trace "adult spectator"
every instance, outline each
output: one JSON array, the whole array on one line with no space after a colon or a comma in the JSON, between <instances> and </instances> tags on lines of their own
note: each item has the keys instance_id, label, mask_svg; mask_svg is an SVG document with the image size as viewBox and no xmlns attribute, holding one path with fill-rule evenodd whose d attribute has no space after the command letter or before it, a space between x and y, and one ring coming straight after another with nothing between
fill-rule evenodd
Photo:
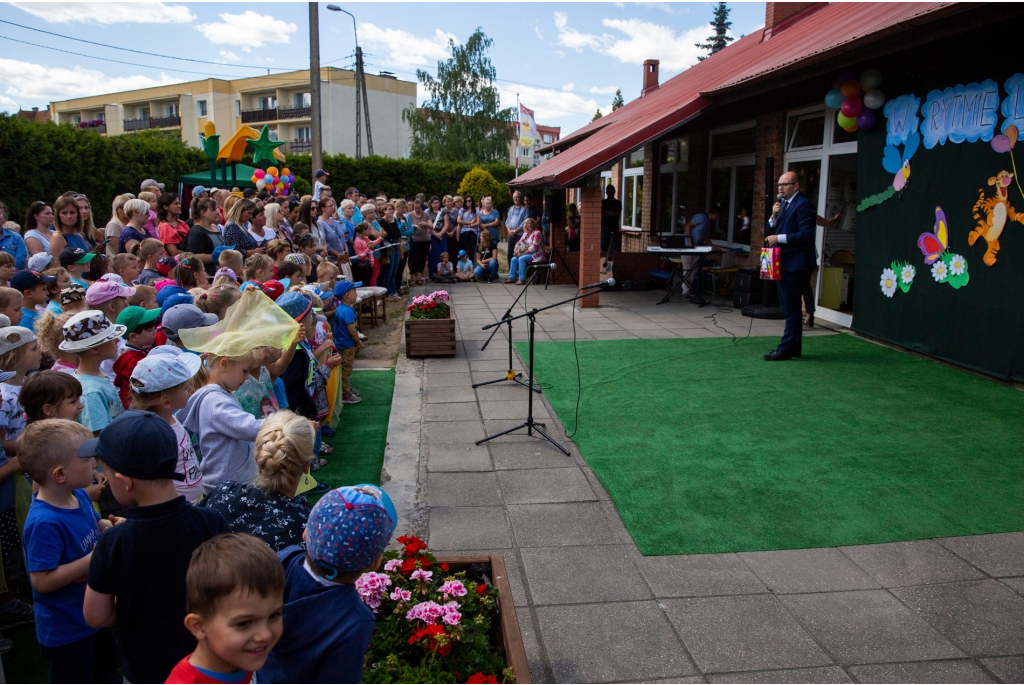
<instances>
[{"instance_id":1,"label":"adult spectator","mask_svg":"<svg viewBox=\"0 0 1024 685\"><path fill-rule=\"evenodd\" d=\"M354 225L357 225L363 221L363 219L359 208L361 204L359 190L353 187L350 187L346 189L344 196L346 200L352 201L355 207L354 215L352 218Z\"/></svg>"},{"instance_id":2,"label":"adult spectator","mask_svg":"<svg viewBox=\"0 0 1024 685\"><path fill-rule=\"evenodd\" d=\"M141 199L131 199L124 204L123 209L127 222L118 239L118 252L129 252L134 244L138 244L150 237L143 227L148 219L150 207L149 203Z\"/></svg>"},{"instance_id":3,"label":"adult spectator","mask_svg":"<svg viewBox=\"0 0 1024 685\"><path fill-rule=\"evenodd\" d=\"M334 198L321 198L318 204L320 212L316 230L313 235L319 239L318 232L322 237L328 254L336 261L337 257L348 252L346 244L346 232L337 218L337 207Z\"/></svg>"},{"instance_id":4,"label":"adult spectator","mask_svg":"<svg viewBox=\"0 0 1024 685\"><path fill-rule=\"evenodd\" d=\"M299 210L299 222L310 228L311 235L313 235L313 228L319 219L320 211L318 202L311 200L304 200L301 204ZM293 235L293 241L298 237Z\"/></svg>"},{"instance_id":5,"label":"adult spectator","mask_svg":"<svg viewBox=\"0 0 1024 685\"><path fill-rule=\"evenodd\" d=\"M318 202L320 202L322 190L326 183L329 173L322 169L315 170L314 177L315 180L312 199Z\"/></svg>"},{"instance_id":6,"label":"adult spectator","mask_svg":"<svg viewBox=\"0 0 1024 685\"><path fill-rule=\"evenodd\" d=\"M120 235L124 228L127 222L127 218L124 213L123 207L127 201L135 197L130 194L122 194L115 197L112 203L112 211L111 218L104 230L104 238L106 242L105 252L108 257L112 259L118 254L118 244Z\"/></svg>"},{"instance_id":7,"label":"adult spectator","mask_svg":"<svg viewBox=\"0 0 1024 685\"><path fill-rule=\"evenodd\" d=\"M459 194L452 197L450 208L446 216L446 246L452 262L454 263L459 250L459 243L460 227L458 223L458 218L464 208L464 199Z\"/></svg>"},{"instance_id":8,"label":"adult spectator","mask_svg":"<svg viewBox=\"0 0 1024 685\"><path fill-rule=\"evenodd\" d=\"M570 203L567 207L566 222L566 231L567 235L566 252L579 252L580 246L580 235L581 217L576 203Z\"/></svg>"},{"instance_id":9,"label":"adult spectator","mask_svg":"<svg viewBox=\"0 0 1024 685\"><path fill-rule=\"evenodd\" d=\"M349 253L351 254L351 244L355 236L355 215L357 208L352 200L344 199L341 203L339 208L340 218L340 224L345 234L345 239Z\"/></svg>"},{"instance_id":10,"label":"adult spectator","mask_svg":"<svg viewBox=\"0 0 1024 685\"><path fill-rule=\"evenodd\" d=\"M275 231L267 226L267 221L266 210L257 203L257 205L253 212L247 232L257 243L260 247L265 248L270 241L277 238ZM275 207L277 205L270 205Z\"/></svg>"},{"instance_id":11,"label":"adult spectator","mask_svg":"<svg viewBox=\"0 0 1024 685\"><path fill-rule=\"evenodd\" d=\"M475 266L474 271L474 278L478 281L485 281L489 283L495 282L497 278L499 265L498 264L497 243L492 241L490 231L483 231L480 237L480 241L474 257Z\"/></svg>"},{"instance_id":12,"label":"adult spectator","mask_svg":"<svg viewBox=\"0 0 1024 685\"><path fill-rule=\"evenodd\" d=\"M431 230L431 239L428 260L429 278L432 279L435 275L441 254L447 251L447 218L452 206L452 199L451 195L446 195L440 201L436 196L432 198L431 207L435 214Z\"/></svg>"},{"instance_id":13,"label":"adult spectator","mask_svg":"<svg viewBox=\"0 0 1024 685\"><path fill-rule=\"evenodd\" d=\"M606 198L602 201L601 220L601 241L600 246L602 258L606 259L611 251L619 252L621 248L621 241L620 226L622 210L622 202L615 198L616 192L615 187L609 184L606 189Z\"/></svg>"},{"instance_id":14,"label":"adult spectator","mask_svg":"<svg viewBox=\"0 0 1024 685\"><path fill-rule=\"evenodd\" d=\"M525 284L529 265L543 261L546 257L540 223L532 219L527 219L524 226L524 237L517 243L516 252L510 259L510 277L504 282L509 283L515 282L518 286Z\"/></svg>"},{"instance_id":15,"label":"adult spectator","mask_svg":"<svg viewBox=\"0 0 1024 685\"><path fill-rule=\"evenodd\" d=\"M464 199L464 206L457 219L459 234L459 249L464 251L472 260L479 240L480 226L480 221L478 212L476 208L474 198L470 195L466 195Z\"/></svg>"},{"instance_id":16,"label":"adult spectator","mask_svg":"<svg viewBox=\"0 0 1024 685\"><path fill-rule=\"evenodd\" d=\"M303 498L296 498L299 482L308 471L313 457L315 433L308 420L290 411L284 410L271 415L264 422L257 435L254 454L257 473L255 486L231 481L223 483L210 492L200 504L222 513L233 531L248 533L260 538L276 551L295 545L301 545L310 509Z\"/></svg>"},{"instance_id":17,"label":"adult spectator","mask_svg":"<svg viewBox=\"0 0 1024 685\"><path fill-rule=\"evenodd\" d=\"M489 196L484 196L481 200L481 208L478 214L481 232L485 230L489 232L491 236L493 245L496 247L500 239L500 212L493 208L493 199Z\"/></svg>"},{"instance_id":18,"label":"adult spectator","mask_svg":"<svg viewBox=\"0 0 1024 685\"><path fill-rule=\"evenodd\" d=\"M508 235L507 252L509 259L513 256L516 242L522 237L525 219L529 217L527 209L523 203L522 194L517 190L512 194L513 204L508 210L506 216L505 224Z\"/></svg>"},{"instance_id":19,"label":"adult spectator","mask_svg":"<svg viewBox=\"0 0 1024 685\"><path fill-rule=\"evenodd\" d=\"M21 270L26 267L28 256L28 252L24 240L21 235L8 228L4 227L0 236L0 250L9 254L15 259L15 270ZM0 201L0 226L7 222L7 207Z\"/></svg>"},{"instance_id":20,"label":"adult spectator","mask_svg":"<svg viewBox=\"0 0 1024 685\"><path fill-rule=\"evenodd\" d=\"M157 202L157 215L160 222L158 226L158 238L164 245L168 255L174 256L183 251L181 247L187 244L187 238L190 228L180 217L181 213L181 202L176 193L166 192L160 195Z\"/></svg>"},{"instance_id":21,"label":"adult spectator","mask_svg":"<svg viewBox=\"0 0 1024 685\"><path fill-rule=\"evenodd\" d=\"M75 199L65 196L61 196L54 202L55 230L50 240L50 247L49 252L57 256L67 247L78 248L88 252L90 247L83 235L84 225L84 218Z\"/></svg>"},{"instance_id":22,"label":"adult spectator","mask_svg":"<svg viewBox=\"0 0 1024 685\"><path fill-rule=\"evenodd\" d=\"M195 255L203 264L208 276L213 278L218 267L212 257L215 248L225 245L220 227L216 222L219 216L218 207L214 200L206 198L199 198L192 203L193 226L189 231L186 241L187 250Z\"/></svg>"},{"instance_id":23,"label":"adult spectator","mask_svg":"<svg viewBox=\"0 0 1024 685\"><path fill-rule=\"evenodd\" d=\"M780 247L781 280L777 281L780 302L785 316L785 328L778 348L763 356L766 361L788 360L802 355L802 331L801 298L811 273L816 266L815 239L816 210L810 200L800 192L798 176L793 172L785 172L778 179L778 190L782 197L774 206L766 232L766 244L770 247Z\"/></svg>"},{"instance_id":24,"label":"adult spectator","mask_svg":"<svg viewBox=\"0 0 1024 685\"><path fill-rule=\"evenodd\" d=\"M400 246L396 251L399 261L395 277L396 289L401 290L409 254L409 243L414 231L414 225L408 213L409 206L406 200L399 198L394 201L395 213L395 222L398 227L400 236Z\"/></svg>"},{"instance_id":25,"label":"adult spectator","mask_svg":"<svg viewBox=\"0 0 1024 685\"><path fill-rule=\"evenodd\" d=\"M407 216L413 227L410 245L409 267L410 275L410 285L421 285L427 282L429 276L426 268L427 260L430 250L432 220L428 212L423 210L419 202L414 202L411 211ZM436 196L431 200L437 200Z\"/></svg>"},{"instance_id":26,"label":"adult spectator","mask_svg":"<svg viewBox=\"0 0 1024 685\"><path fill-rule=\"evenodd\" d=\"M232 196L229 190L223 189L218 189L211 191L211 196L216 202L218 207L220 219L218 223L223 224L225 223L225 203L227 199Z\"/></svg>"},{"instance_id":27,"label":"adult spectator","mask_svg":"<svg viewBox=\"0 0 1024 685\"><path fill-rule=\"evenodd\" d=\"M384 248L378 253L382 263L378 284L388 290L387 301L397 301L401 298L397 297L396 281L400 256L398 247ZM383 215L378 221L387 243L393 245L400 244L401 234L395 219L395 208L392 203L388 202L382 205Z\"/></svg>"},{"instance_id":28,"label":"adult spectator","mask_svg":"<svg viewBox=\"0 0 1024 685\"><path fill-rule=\"evenodd\" d=\"M716 203L711 206L706 213L699 212L689 219L684 228L684 235L690 237L691 241L684 241L686 247L695 247L708 244L710 235L721 218L721 205ZM690 270L699 258L695 255L682 255L681 264L684 270ZM700 287L702 282L702 273L698 272L693 279L694 286ZM684 297L691 295L691 287L689 283L683 283L683 289Z\"/></svg>"},{"instance_id":29,"label":"adult spectator","mask_svg":"<svg viewBox=\"0 0 1024 685\"><path fill-rule=\"evenodd\" d=\"M23 235L29 255L33 255L41 252L50 253L50 244L53 234L52 228L54 217L53 209L49 204L43 201L37 201L32 203L27 211Z\"/></svg>"},{"instance_id":30,"label":"adult spectator","mask_svg":"<svg viewBox=\"0 0 1024 685\"><path fill-rule=\"evenodd\" d=\"M90 200L83 194L75 194L74 198L79 207L80 212L83 218L83 228L82 235L92 248L97 243L102 242L104 238L103 233L95 225Z\"/></svg>"},{"instance_id":31,"label":"adult spectator","mask_svg":"<svg viewBox=\"0 0 1024 685\"><path fill-rule=\"evenodd\" d=\"M227 210L226 221L223 230L223 237L226 244L235 246L235 250L242 252L245 258L255 254L262 254L266 250L248 233L247 225L255 212L256 206L252 200L246 199L240 199Z\"/></svg>"}]
</instances>

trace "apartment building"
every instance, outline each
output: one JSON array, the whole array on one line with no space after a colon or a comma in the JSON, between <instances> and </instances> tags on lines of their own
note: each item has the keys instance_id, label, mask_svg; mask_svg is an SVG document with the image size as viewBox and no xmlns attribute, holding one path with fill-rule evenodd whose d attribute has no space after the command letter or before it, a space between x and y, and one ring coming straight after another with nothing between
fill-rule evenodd
<instances>
[{"instance_id":1,"label":"apartment building","mask_svg":"<svg viewBox=\"0 0 1024 685\"><path fill-rule=\"evenodd\" d=\"M181 139L198 148L206 122L211 120L221 134L231 135L242 123L258 129L267 124L272 139L288 141L284 152L296 154L311 152L310 71L305 70L233 80L209 79L49 103L49 111L52 121L89 128L102 135L119 135L145 130L180 131ZM365 75L374 154L390 157L408 157L410 128L402 119L402 110L416 101L416 83L404 81L386 73L381 75ZM356 156L356 103L355 72L325 66L321 71L321 100L323 147L326 153ZM368 154L365 124L362 133L362 155Z\"/></svg>"},{"instance_id":2,"label":"apartment building","mask_svg":"<svg viewBox=\"0 0 1024 685\"><path fill-rule=\"evenodd\" d=\"M533 168L550 157L550 153L542 155L537 151L548 146L560 140L560 127L547 126L538 124L536 129L542 138L537 145L529 146L520 146L518 139L513 139L509 147L509 162L512 166Z\"/></svg>"}]
</instances>

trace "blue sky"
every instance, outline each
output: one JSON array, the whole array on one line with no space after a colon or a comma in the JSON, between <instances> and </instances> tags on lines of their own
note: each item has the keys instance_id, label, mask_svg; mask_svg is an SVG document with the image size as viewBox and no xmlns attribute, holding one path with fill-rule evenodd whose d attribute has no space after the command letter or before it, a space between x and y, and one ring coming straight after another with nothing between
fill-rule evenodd
<instances>
[{"instance_id":1,"label":"blue sky","mask_svg":"<svg viewBox=\"0 0 1024 685\"><path fill-rule=\"evenodd\" d=\"M714 3L608 2L495 3L481 2L451 3L337 3L355 15L368 73L387 71L414 82L417 67L435 72L437 60L445 58L448 36L461 43L479 26L495 42L489 53L497 72L503 104L514 105L516 96L536 113L539 124L562 126L563 135L589 122L596 109L608 110L616 88L620 87L627 102L639 95L644 58L659 58L662 82L693 64L700 52L693 44L707 38ZM116 3L78 2L0 3L0 20L75 38L162 55L148 56L61 38L0 22L0 111L43 107L56 100L209 77L234 78L308 66L308 5L302 2L194 3L156 2ZM347 15L328 11L325 3L320 4L321 61L323 65L352 66L354 47L352 21ZM738 36L764 26L764 3L730 3L733 35ZM166 59L168 55L215 63L209 64Z\"/></svg>"}]
</instances>

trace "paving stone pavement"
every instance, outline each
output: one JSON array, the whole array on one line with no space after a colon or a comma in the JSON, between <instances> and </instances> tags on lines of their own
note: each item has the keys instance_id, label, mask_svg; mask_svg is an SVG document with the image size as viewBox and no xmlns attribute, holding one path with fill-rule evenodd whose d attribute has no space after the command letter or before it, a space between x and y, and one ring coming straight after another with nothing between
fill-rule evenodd
<instances>
[{"instance_id":1,"label":"paving stone pavement","mask_svg":"<svg viewBox=\"0 0 1024 685\"><path fill-rule=\"evenodd\" d=\"M1024 532L836 548L644 558L638 551L608 497L542 395L535 395L535 416L570 452L570 457L523 431L477 446L474 441L521 422L526 412L526 388L505 381L473 389L472 383L500 378L508 365L508 339L499 331L485 351L480 348L491 332L480 328L501 318L520 289L495 283L450 285L458 338L456 358L417 360L399 356L384 478L402 516L402 528L424 535L435 553L447 555L498 553L504 555L533 682L1021 682L1024 678ZM660 292L602 293L602 307L574 312L577 340L594 339L781 335L781 322L745 319L738 313L676 301L656 307ZM572 340L573 309L564 306L537 316L537 340ZM532 309L573 296L573 287L531 287L525 300ZM522 320L514 325L514 340L524 340L526 328ZM513 353L513 369L525 371L525 362ZM810 335L836 334L819 326Z\"/></svg>"}]
</instances>

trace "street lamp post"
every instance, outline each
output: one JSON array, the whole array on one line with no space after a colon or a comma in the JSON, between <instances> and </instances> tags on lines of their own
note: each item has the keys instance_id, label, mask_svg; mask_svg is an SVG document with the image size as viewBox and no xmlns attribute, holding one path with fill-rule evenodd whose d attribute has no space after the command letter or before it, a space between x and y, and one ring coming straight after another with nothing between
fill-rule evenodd
<instances>
[{"instance_id":1,"label":"street lamp post","mask_svg":"<svg viewBox=\"0 0 1024 685\"><path fill-rule=\"evenodd\" d=\"M311 154L312 168L310 178L315 181L314 175L316 171L322 167L322 150L321 95L321 82L319 44L318 6L316 2L309 2L310 84L311 124Z\"/></svg>"},{"instance_id":2,"label":"street lamp post","mask_svg":"<svg viewBox=\"0 0 1024 685\"><path fill-rule=\"evenodd\" d=\"M355 76L356 94L356 158L361 158L361 131L363 115L365 111L366 134L368 151L369 155L373 156L373 149L369 113L368 100L361 48L358 43L358 37L355 17L349 12L334 4L327 4L327 10L342 12L352 17L355 42L356 70Z\"/></svg>"}]
</instances>

